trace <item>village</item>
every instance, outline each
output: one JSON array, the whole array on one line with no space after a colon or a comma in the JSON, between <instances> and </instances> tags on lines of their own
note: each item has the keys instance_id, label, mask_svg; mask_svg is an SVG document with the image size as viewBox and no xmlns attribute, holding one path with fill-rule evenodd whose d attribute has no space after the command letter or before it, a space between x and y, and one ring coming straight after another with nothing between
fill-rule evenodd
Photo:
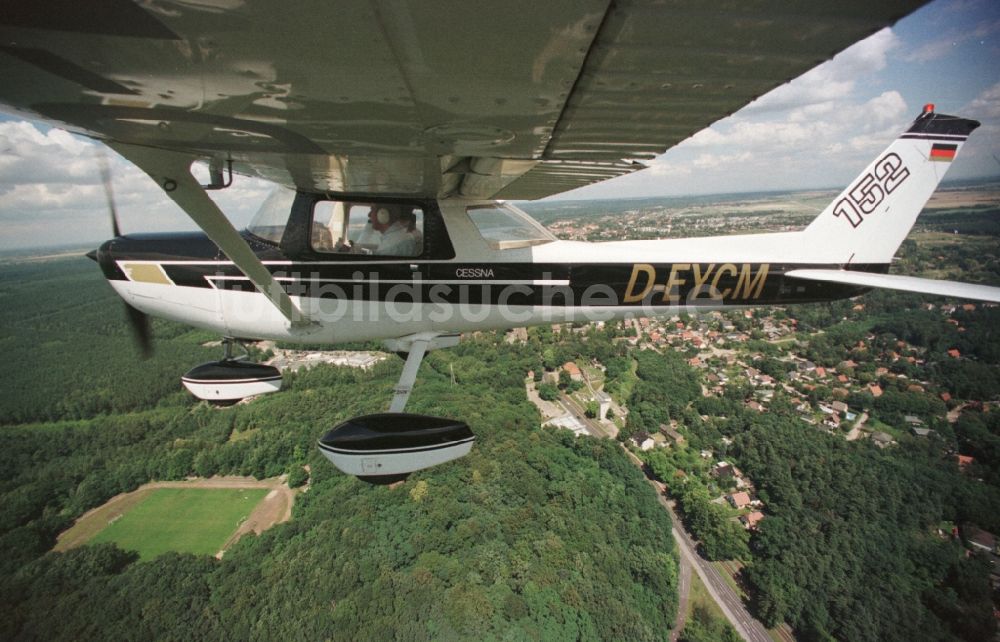
<instances>
[{"instance_id":1,"label":"village","mask_svg":"<svg viewBox=\"0 0 1000 642\"><path fill-rule=\"evenodd\" d=\"M954 400L950 394L919 375L926 359L925 350L901 340L885 346L870 332L833 355L810 359L810 332L800 329L798 320L781 308L770 308L631 319L620 322L621 338L631 350L674 351L683 354L687 363L697 374L704 399L738 398L749 411L765 414L774 403L791 404L804 430L814 430L850 441L867 441L879 449L894 448L904 439L926 440L934 444L965 474L975 474L975 457L958 453L951 442L937 434L942 421L953 425L964 411L994 412L998 400ZM545 425L603 438L615 438L628 423L627 399L617 399L603 391L604 365L595 360L585 363L579 360L525 379L528 396L542 414ZM702 449L697 455L706 462L704 482L714 495L712 502L730 508L731 518L752 532L766 518L767 508L756 493L755 483L722 454L732 440L724 436L716 449ZM636 453L686 448L685 428L673 420L659 425L659 431L632 433L625 443ZM1000 563L996 536L969 523L961 526L970 550L989 551L994 569L993 584L1000 587ZM976 311L977 304L926 304L924 308L961 333L961 314ZM872 417L871 408L886 393L901 400L897 422L885 422ZM552 326L552 332L587 333L590 327L601 329L603 324L582 327ZM507 342L527 341L525 328L509 331ZM964 360L960 349L947 349L947 359ZM959 537L954 525L940 537ZM865 304L854 303L851 312L863 313ZM704 415L704 421L720 419Z\"/></svg>"}]
</instances>

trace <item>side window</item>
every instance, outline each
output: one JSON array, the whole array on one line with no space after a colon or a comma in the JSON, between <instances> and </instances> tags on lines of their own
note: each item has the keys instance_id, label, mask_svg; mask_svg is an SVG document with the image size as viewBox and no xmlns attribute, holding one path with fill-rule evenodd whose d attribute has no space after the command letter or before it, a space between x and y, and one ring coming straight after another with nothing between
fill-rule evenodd
<instances>
[{"instance_id":1,"label":"side window","mask_svg":"<svg viewBox=\"0 0 1000 642\"><path fill-rule=\"evenodd\" d=\"M556 239L550 232L525 213L512 205L503 202L467 207L469 217L483 238L493 249L502 250L527 247L551 242Z\"/></svg>"},{"instance_id":2,"label":"side window","mask_svg":"<svg viewBox=\"0 0 1000 642\"><path fill-rule=\"evenodd\" d=\"M310 239L311 247L315 252L360 255L374 255L392 257L417 257L423 253L424 212L420 207L407 204L340 201L320 201L315 204Z\"/></svg>"}]
</instances>

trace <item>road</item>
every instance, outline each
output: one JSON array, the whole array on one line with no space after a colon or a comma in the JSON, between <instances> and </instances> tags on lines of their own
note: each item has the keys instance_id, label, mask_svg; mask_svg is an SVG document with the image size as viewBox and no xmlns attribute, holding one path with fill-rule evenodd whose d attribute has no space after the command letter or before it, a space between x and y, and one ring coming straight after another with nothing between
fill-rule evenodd
<instances>
[{"instance_id":1,"label":"road","mask_svg":"<svg viewBox=\"0 0 1000 642\"><path fill-rule=\"evenodd\" d=\"M742 639L748 642L773 642L772 638L765 627L747 611L740 597L732 587L727 583L714 565L700 556L697 551L697 546L685 530L672 502L665 497L663 484L647 477L647 481L656 489L658 499L670 516L673 526L672 533L678 544L682 559L692 565L708 591ZM636 465L642 468L642 461L626 449L628 455Z\"/></svg>"}]
</instances>

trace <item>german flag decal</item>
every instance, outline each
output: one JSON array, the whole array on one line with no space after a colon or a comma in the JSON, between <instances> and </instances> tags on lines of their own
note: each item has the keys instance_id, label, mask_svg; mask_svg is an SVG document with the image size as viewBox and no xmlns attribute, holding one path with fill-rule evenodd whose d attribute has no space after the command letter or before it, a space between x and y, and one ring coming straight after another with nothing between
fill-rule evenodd
<instances>
[{"instance_id":1,"label":"german flag decal","mask_svg":"<svg viewBox=\"0 0 1000 642\"><path fill-rule=\"evenodd\" d=\"M957 148L957 144L947 144L935 143L932 147L929 159L932 161L936 161L951 162L955 156Z\"/></svg>"}]
</instances>

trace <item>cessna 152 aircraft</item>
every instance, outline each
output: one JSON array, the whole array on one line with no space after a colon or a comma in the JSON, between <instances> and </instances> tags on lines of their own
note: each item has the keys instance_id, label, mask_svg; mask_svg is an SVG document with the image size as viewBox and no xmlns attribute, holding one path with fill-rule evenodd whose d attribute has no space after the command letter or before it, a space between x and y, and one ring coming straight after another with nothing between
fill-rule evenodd
<instances>
[{"instance_id":1,"label":"cessna 152 aircraft","mask_svg":"<svg viewBox=\"0 0 1000 642\"><path fill-rule=\"evenodd\" d=\"M116 235L91 254L126 305L141 340L147 344L146 313L211 330L227 338L225 359L195 368L182 379L201 398L224 400L277 390L280 372L231 357L232 343L255 338L330 344L376 338L408 357L388 413L351 419L319 440L322 451L341 471L382 482L467 454L475 437L463 422L402 413L425 352L454 345L464 330L671 313L681 307L714 308L821 301L854 296L876 287L1000 301L1000 288L888 275L891 259L977 121L936 113L931 104L804 231L695 239L590 243L562 241L502 199L535 199L639 170L650 158L920 6L919 0L795 4L769 0L714 3L691 0L554 0L547 2L394 2L386 0L286 3L273 0L104 0L100 3L5 1L0 16L0 102L10 111L101 140L140 168L200 226L199 234ZM279 186L247 229L239 233L207 194L230 184L233 173L265 178ZM191 165L207 162L211 181L203 186L192 176Z\"/></svg>"}]
</instances>

